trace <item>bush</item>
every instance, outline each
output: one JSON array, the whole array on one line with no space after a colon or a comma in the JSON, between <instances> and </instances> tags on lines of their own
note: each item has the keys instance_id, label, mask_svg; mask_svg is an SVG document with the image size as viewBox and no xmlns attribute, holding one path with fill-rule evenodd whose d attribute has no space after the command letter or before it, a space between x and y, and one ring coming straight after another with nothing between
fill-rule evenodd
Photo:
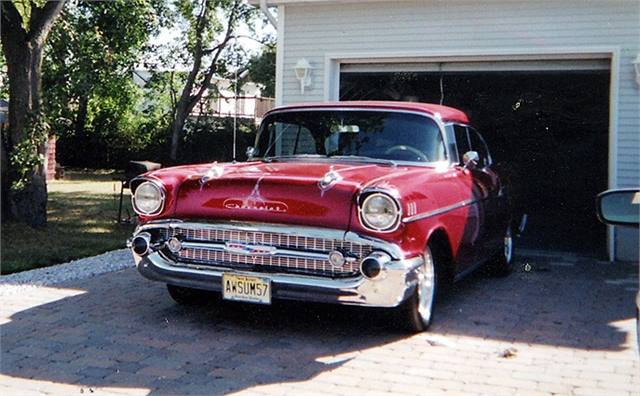
<instances>
[{"instance_id":1,"label":"bush","mask_svg":"<svg viewBox=\"0 0 640 396\"><path fill-rule=\"evenodd\" d=\"M118 130L116 125L111 129L108 122L100 123L103 127L101 134L93 131L77 136L69 131L61 133L57 145L57 161L64 166L83 168L107 168L124 169L130 160L148 160L161 163L165 165L170 163L168 158L170 138L168 128L162 127L154 119L138 125L136 133L124 133ZM189 121L185 126L185 132L179 146L178 163L182 164L219 161L218 162L232 161L233 133L233 118L224 118L203 117ZM238 119L236 156L237 160L246 160L246 147L253 145L257 128L252 120Z\"/></svg>"},{"instance_id":2,"label":"bush","mask_svg":"<svg viewBox=\"0 0 640 396\"><path fill-rule=\"evenodd\" d=\"M198 121L187 123L185 136L179 147L178 158L179 163L222 162L228 162L233 160L233 118L202 118ZM241 161L246 160L246 148L254 145L257 128L252 120L238 119L236 139L236 160Z\"/></svg>"}]
</instances>

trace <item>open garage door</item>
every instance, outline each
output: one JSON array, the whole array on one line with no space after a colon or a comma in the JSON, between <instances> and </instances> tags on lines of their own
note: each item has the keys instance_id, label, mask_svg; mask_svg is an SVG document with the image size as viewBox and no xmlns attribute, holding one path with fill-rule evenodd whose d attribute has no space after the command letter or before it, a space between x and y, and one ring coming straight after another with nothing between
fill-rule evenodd
<instances>
[{"instance_id":1,"label":"open garage door","mask_svg":"<svg viewBox=\"0 0 640 396\"><path fill-rule=\"evenodd\" d=\"M529 215L528 226L520 244L525 248L570 251L606 258L606 228L596 220L594 202L596 194L606 189L608 184L608 139L609 123L610 65L607 59L597 60L556 60L548 61L409 63L365 63L341 65L340 82L340 100L400 100L441 103L462 109L468 113L472 121L482 132L489 144L495 161L501 164L511 181L513 203L518 211Z\"/></svg>"}]
</instances>

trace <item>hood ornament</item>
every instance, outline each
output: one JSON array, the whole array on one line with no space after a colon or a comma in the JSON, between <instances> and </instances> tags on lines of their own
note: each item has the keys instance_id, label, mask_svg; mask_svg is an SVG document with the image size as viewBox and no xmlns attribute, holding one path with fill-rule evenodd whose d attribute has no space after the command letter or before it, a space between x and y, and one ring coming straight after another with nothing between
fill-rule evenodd
<instances>
[{"instance_id":1,"label":"hood ornament","mask_svg":"<svg viewBox=\"0 0 640 396\"><path fill-rule=\"evenodd\" d=\"M201 188L209 181L213 179L222 177L224 173L224 166L217 164L217 162L214 162L213 166L201 177L200 182Z\"/></svg>"},{"instance_id":2,"label":"hood ornament","mask_svg":"<svg viewBox=\"0 0 640 396\"><path fill-rule=\"evenodd\" d=\"M321 191L321 196L327 191L333 187L337 182L343 180L339 173L332 169L324 175L318 182L318 185Z\"/></svg>"}]
</instances>

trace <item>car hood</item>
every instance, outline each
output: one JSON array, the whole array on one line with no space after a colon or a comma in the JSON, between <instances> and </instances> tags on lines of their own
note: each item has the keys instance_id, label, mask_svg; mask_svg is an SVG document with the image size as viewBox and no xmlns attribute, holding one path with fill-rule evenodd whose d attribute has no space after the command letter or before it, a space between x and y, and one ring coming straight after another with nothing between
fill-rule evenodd
<instances>
[{"instance_id":1,"label":"car hood","mask_svg":"<svg viewBox=\"0 0 640 396\"><path fill-rule=\"evenodd\" d=\"M410 167L364 163L320 161L275 161L271 162L251 162L231 164L217 164L186 166L159 170L146 175L165 184L173 184L166 189L174 196L168 198L168 204L161 217L185 219L217 219L305 225L349 230L357 194L366 187L378 187L395 191L398 179L411 179L415 167ZM425 168L420 167L423 173Z\"/></svg>"}]
</instances>

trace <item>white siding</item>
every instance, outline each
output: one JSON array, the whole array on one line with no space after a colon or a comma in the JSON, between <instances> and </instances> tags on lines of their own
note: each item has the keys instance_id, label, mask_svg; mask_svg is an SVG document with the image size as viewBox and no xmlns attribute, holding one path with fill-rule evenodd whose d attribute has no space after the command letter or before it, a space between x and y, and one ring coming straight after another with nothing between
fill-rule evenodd
<instances>
[{"instance_id":1,"label":"white siding","mask_svg":"<svg viewBox=\"0 0 640 396\"><path fill-rule=\"evenodd\" d=\"M566 48L569 54L587 48L606 48L619 54L618 62L613 61L614 97L611 129L616 133L617 139L611 153L615 153L615 176L610 182L611 186L627 187L640 185L640 91L636 82L632 61L640 52L640 0L485 0L481 1L463 0L425 0L420 1L401 1L344 3L286 4L278 35L284 37L279 48L281 52L281 96L278 101L285 104L306 101L323 101L331 92L330 81L325 81L326 76L336 72L325 73L326 58L333 54L379 54L383 57L390 54L425 52L431 54L441 53L497 51L503 49L536 53L553 52ZM312 87L308 87L302 96L293 68L299 58L306 58L313 66Z\"/></svg>"}]
</instances>

